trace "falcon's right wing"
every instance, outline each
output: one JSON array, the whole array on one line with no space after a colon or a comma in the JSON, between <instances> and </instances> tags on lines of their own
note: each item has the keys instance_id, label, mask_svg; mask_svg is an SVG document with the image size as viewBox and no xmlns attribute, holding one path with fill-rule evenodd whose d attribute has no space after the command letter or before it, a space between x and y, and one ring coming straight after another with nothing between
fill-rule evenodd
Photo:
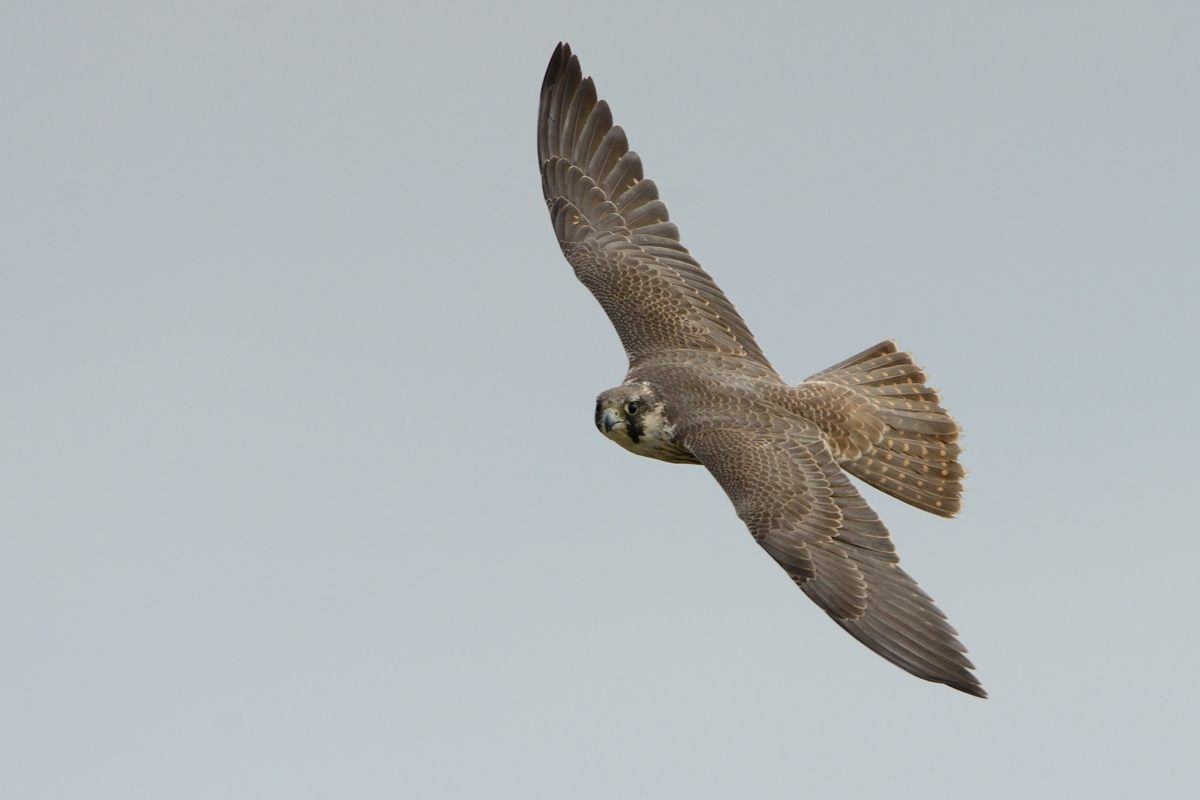
<instances>
[{"instance_id":1,"label":"falcon's right wing","mask_svg":"<svg viewBox=\"0 0 1200 800\"><path fill-rule=\"evenodd\" d=\"M771 367L739 314L712 279L684 247L652 180L644 179L640 158L630 150L623 129L614 125L608 104L599 100L591 78L583 79L579 61L566 44L559 44L549 64L541 91L538 122L538 155L545 198L560 246L580 281L596 296L619 334L631 364L642 357L670 349L704 350L745 358Z\"/></svg>"},{"instance_id":2,"label":"falcon's right wing","mask_svg":"<svg viewBox=\"0 0 1200 800\"><path fill-rule=\"evenodd\" d=\"M919 678L942 683L972 695L986 697L954 629L926 593L899 566L887 529L838 467L815 426L805 420L778 420L770 429L760 430L726 427L686 431L682 436L687 447L714 475L759 544L783 567L796 584L843 628L876 653Z\"/></svg>"}]
</instances>

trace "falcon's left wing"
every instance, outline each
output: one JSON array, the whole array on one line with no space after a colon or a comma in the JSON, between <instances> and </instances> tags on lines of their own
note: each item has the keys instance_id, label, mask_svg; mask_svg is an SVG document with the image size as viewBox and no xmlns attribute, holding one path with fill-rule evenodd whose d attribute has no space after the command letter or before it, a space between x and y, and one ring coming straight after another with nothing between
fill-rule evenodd
<instances>
[{"instance_id":1,"label":"falcon's left wing","mask_svg":"<svg viewBox=\"0 0 1200 800\"><path fill-rule=\"evenodd\" d=\"M763 431L729 426L685 431L682 439L692 454L714 474L758 543L779 563L803 591L849 633L878 654L917 677L945 684L978 697L986 697L953 627L916 582L900 568L887 529L839 469L815 425L801 418L777 420Z\"/></svg>"}]
</instances>

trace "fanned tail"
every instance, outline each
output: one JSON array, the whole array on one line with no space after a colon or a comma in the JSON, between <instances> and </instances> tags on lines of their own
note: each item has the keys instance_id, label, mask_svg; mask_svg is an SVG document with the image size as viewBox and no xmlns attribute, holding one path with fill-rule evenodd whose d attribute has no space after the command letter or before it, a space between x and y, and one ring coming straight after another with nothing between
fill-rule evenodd
<instances>
[{"instance_id":1,"label":"fanned tail","mask_svg":"<svg viewBox=\"0 0 1200 800\"><path fill-rule=\"evenodd\" d=\"M944 517L953 517L960 509L965 471L957 460L962 448L956 443L961 429L943 407L937 391L925 385L926 375L908 353L902 351L889 339L810 377L799 389L811 388L811 404L820 405L822 384L838 384L866 403L856 403L855 416L866 414L873 418L859 420L866 439L838 460L844 469L875 487L914 506ZM836 402L832 395L838 390L830 388L828 403Z\"/></svg>"}]
</instances>

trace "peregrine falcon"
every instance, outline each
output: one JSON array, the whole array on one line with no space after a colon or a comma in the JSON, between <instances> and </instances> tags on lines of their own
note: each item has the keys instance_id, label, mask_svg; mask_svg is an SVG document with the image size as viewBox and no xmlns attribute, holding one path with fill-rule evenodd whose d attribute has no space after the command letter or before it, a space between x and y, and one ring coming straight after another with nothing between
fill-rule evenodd
<instances>
[{"instance_id":1,"label":"peregrine falcon","mask_svg":"<svg viewBox=\"0 0 1200 800\"><path fill-rule=\"evenodd\" d=\"M911 674L980 697L987 697L954 630L931 599L901 567L887 529L847 477L848 473L907 503L946 518L959 512L964 471L959 462L958 428L914 359L887 340L791 386L778 376L730 301L684 246L653 181L644 177L641 161L567 44L559 44L550 61L540 93L537 146L544 197L560 248L578 278L598 300L617 331L630 363L624 382L597 397L594 420L600 432L633 453L670 462L704 465L719 482L754 538L810 599L862 644Z\"/></svg>"}]
</instances>

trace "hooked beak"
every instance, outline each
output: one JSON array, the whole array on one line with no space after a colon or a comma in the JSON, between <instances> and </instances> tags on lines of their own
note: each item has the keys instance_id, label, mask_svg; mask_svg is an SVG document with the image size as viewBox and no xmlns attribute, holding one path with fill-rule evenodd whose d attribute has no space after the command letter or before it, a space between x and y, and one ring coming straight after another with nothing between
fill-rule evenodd
<instances>
[{"instance_id":1,"label":"hooked beak","mask_svg":"<svg viewBox=\"0 0 1200 800\"><path fill-rule=\"evenodd\" d=\"M600 421L605 433L610 433L614 427L622 422L622 421L612 409L605 409Z\"/></svg>"}]
</instances>

